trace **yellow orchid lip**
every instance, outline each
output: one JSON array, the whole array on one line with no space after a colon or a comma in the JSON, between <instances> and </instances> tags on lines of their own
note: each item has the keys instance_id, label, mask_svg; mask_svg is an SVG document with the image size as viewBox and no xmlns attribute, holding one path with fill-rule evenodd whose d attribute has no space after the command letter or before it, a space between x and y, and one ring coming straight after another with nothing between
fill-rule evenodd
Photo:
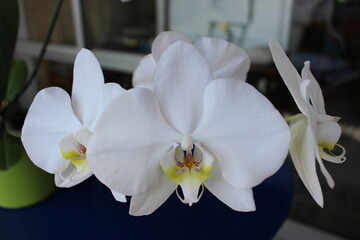
<instances>
[{"instance_id":1,"label":"yellow orchid lip","mask_svg":"<svg viewBox=\"0 0 360 240\"><path fill-rule=\"evenodd\" d=\"M61 171L60 177L61 175L64 179L74 180L81 177L86 174L90 172L91 170L88 164L86 154L87 150L85 146L75 140L72 135L70 135L63 139L59 144L61 154L63 158L69 161L69 162Z\"/></svg>"},{"instance_id":2,"label":"yellow orchid lip","mask_svg":"<svg viewBox=\"0 0 360 240\"><path fill-rule=\"evenodd\" d=\"M190 151L184 151L184 156L181 158L175 154L174 157L174 165L167 167L162 166L163 171L167 174L169 180L176 182L178 185L176 189L176 193L179 198L183 203L187 203L191 206L194 203L198 202L201 197L204 190L203 182L212 175L208 172L210 172L212 168L212 164L204 164L202 154L194 154L195 151L200 151L195 147ZM181 188L183 193L183 197L181 197L178 191L179 184ZM199 192L201 186L201 190L199 194Z\"/></svg>"}]
</instances>

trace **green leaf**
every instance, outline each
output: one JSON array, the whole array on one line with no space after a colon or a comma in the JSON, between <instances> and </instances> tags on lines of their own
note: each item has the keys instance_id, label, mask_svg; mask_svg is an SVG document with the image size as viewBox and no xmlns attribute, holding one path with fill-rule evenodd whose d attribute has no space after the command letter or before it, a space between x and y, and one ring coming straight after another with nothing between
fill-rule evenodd
<instances>
[{"instance_id":1,"label":"green leaf","mask_svg":"<svg viewBox=\"0 0 360 240\"><path fill-rule=\"evenodd\" d=\"M5 121L4 123L5 127L6 130L8 134L14 137L21 138L21 131L15 128L14 129L14 124L11 124L11 121L10 123Z\"/></svg>"},{"instance_id":2,"label":"green leaf","mask_svg":"<svg viewBox=\"0 0 360 240\"><path fill-rule=\"evenodd\" d=\"M14 137L9 134L5 131L3 131L3 133L1 137L0 138L0 170L6 170L8 169L17 163L25 153L25 151L22 145L20 138Z\"/></svg>"},{"instance_id":3,"label":"green leaf","mask_svg":"<svg viewBox=\"0 0 360 240\"><path fill-rule=\"evenodd\" d=\"M11 102L24 85L26 81L27 73L27 66L25 62L21 59L16 59L18 60L13 60L13 62L10 73L6 92L6 100L7 100Z\"/></svg>"},{"instance_id":4,"label":"green leaf","mask_svg":"<svg viewBox=\"0 0 360 240\"><path fill-rule=\"evenodd\" d=\"M12 61L13 54L15 47L17 35L19 18L19 14L18 1L14 0L1 0L0 15L0 99L4 99L6 87L9 73Z\"/></svg>"}]
</instances>

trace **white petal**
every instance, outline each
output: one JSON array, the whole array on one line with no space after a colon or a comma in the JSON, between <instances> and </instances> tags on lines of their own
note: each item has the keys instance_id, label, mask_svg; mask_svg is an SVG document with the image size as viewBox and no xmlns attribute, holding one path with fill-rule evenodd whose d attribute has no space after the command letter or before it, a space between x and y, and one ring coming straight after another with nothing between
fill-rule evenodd
<instances>
[{"instance_id":1,"label":"white petal","mask_svg":"<svg viewBox=\"0 0 360 240\"><path fill-rule=\"evenodd\" d=\"M335 184L334 180L333 179L330 174L325 167L321 158L319 151L316 152L316 157L318 164L319 164L321 173L322 173L326 180L330 188L334 188Z\"/></svg>"},{"instance_id":2,"label":"white petal","mask_svg":"<svg viewBox=\"0 0 360 240\"><path fill-rule=\"evenodd\" d=\"M292 137L291 141L290 150L291 157L297 172L303 183L319 206L323 207L323 196L320 184L317 176L316 169L315 152L316 144L314 147L314 140L308 125L308 120L304 118L293 123L290 128Z\"/></svg>"},{"instance_id":3,"label":"white petal","mask_svg":"<svg viewBox=\"0 0 360 240\"><path fill-rule=\"evenodd\" d=\"M148 215L152 213L157 209L168 199L175 189L177 184L174 182L169 180L164 173L162 173L159 180L149 191L142 194L132 196L131 200L129 214L136 216Z\"/></svg>"},{"instance_id":4,"label":"white petal","mask_svg":"<svg viewBox=\"0 0 360 240\"><path fill-rule=\"evenodd\" d=\"M90 141L87 155L90 166L97 178L114 191L122 193L126 195L134 195L146 192L159 180L161 173L160 161L164 154L170 150L173 142L178 142L180 137L163 119L157 102L153 94L150 90L143 88L137 88L120 95L116 98L104 109L103 113L99 119L93 135Z\"/></svg>"},{"instance_id":5,"label":"white petal","mask_svg":"<svg viewBox=\"0 0 360 240\"><path fill-rule=\"evenodd\" d=\"M101 93L102 99L99 99L99 101L101 100L100 104L100 108L96 117L89 127L90 131L93 132L94 128L96 125L98 119L102 113L102 111L109 103L112 100L119 95L124 93L127 91L126 90L122 88L119 84L115 83L107 83L103 85L102 86L102 95Z\"/></svg>"},{"instance_id":6,"label":"white petal","mask_svg":"<svg viewBox=\"0 0 360 240\"><path fill-rule=\"evenodd\" d=\"M327 115L316 113L315 113L317 121L320 122L326 122L330 121L337 122L340 120L340 117L333 116Z\"/></svg>"},{"instance_id":7,"label":"white petal","mask_svg":"<svg viewBox=\"0 0 360 240\"><path fill-rule=\"evenodd\" d=\"M205 60L194 46L190 44L182 42L177 42L168 47L160 59L157 66L155 81L155 91L163 114L168 123L172 125L176 129L183 134L191 134L198 124L203 112L202 99L203 92L208 84L213 80L209 66Z\"/></svg>"},{"instance_id":8,"label":"white petal","mask_svg":"<svg viewBox=\"0 0 360 240\"><path fill-rule=\"evenodd\" d=\"M86 49L82 49L76 57L74 65L74 74L72 90L72 105L75 113L84 126L88 126L94 121L97 116L100 109L101 101L102 88L104 83L104 80L101 68L96 58L92 52Z\"/></svg>"},{"instance_id":9,"label":"white petal","mask_svg":"<svg viewBox=\"0 0 360 240\"><path fill-rule=\"evenodd\" d=\"M302 79L308 79L311 81L310 94L310 98L312 102L312 104L316 112L322 114L326 115L323 95L320 87L318 83L312 74L310 70L310 63L308 60L307 63L306 61L302 70Z\"/></svg>"},{"instance_id":10,"label":"white petal","mask_svg":"<svg viewBox=\"0 0 360 240\"><path fill-rule=\"evenodd\" d=\"M316 139L317 135L315 135L314 135L313 139L313 143L315 150L316 159L320 167L320 170L324 176L328 184L332 189L335 185L334 181L330 174L325 167L321 158L318 144L318 140ZM309 118L309 122L313 125L316 125L316 130L315 134L319 133L318 132L318 124L317 126L315 120ZM311 134L314 134L314 131L311 131ZM332 138L337 136L330 136L332 137ZM337 133L333 134L335 135ZM312 127L313 129L313 126Z\"/></svg>"},{"instance_id":11,"label":"white petal","mask_svg":"<svg viewBox=\"0 0 360 240\"><path fill-rule=\"evenodd\" d=\"M55 185L58 187L65 188L69 188L74 186L84 181L90 177L92 176L92 171L88 172L85 174L80 178L74 179L70 179L69 175L70 176L72 176L74 171L76 171L76 167L73 165L69 165L69 166L66 172L61 172L55 173Z\"/></svg>"},{"instance_id":12,"label":"white petal","mask_svg":"<svg viewBox=\"0 0 360 240\"><path fill-rule=\"evenodd\" d=\"M319 148L319 143L317 138L317 134L320 133L318 129L317 115L315 112L313 107L308 100L310 97L311 92L310 88L311 88L311 81L306 78L300 86L304 95L304 98L308 101L306 107L308 126L305 133L309 135L306 140L308 145L312 145L313 150L315 153L315 158L319 165L320 169L326 180L329 186L332 188L335 186L334 181L329 173L325 167L321 158ZM318 204L322 207L323 202L322 197L316 196L318 193L310 192L313 197ZM324 137L324 133L319 137ZM308 187L309 192L310 190L311 186ZM335 136L331 136L332 138Z\"/></svg>"},{"instance_id":13,"label":"white petal","mask_svg":"<svg viewBox=\"0 0 360 240\"><path fill-rule=\"evenodd\" d=\"M126 92L126 90L122 88L119 84L115 83L107 83L103 85L103 91L102 108L103 108L108 105L110 101L117 97L117 96Z\"/></svg>"},{"instance_id":14,"label":"white petal","mask_svg":"<svg viewBox=\"0 0 360 240\"><path fill-rule=\"evenodd\" d=\"M221 201L231 208L236 211L248 212L249 211L254 211L256 210L252 189L247 189L243 190L237 189L224 180L222 176L221 171L219 164L216 159L213 168L211 172L212 176L206 180L205 180L204 184L209 191L214 195Z\"/></svg>"},{"instance_id":15,"label":"white petal","mask_svg":"<svg viewBox=\"0 0 360 240\"><path fill-rule=\"evenodd\" d=\"M181 148L178 148L179 144L175 143L173 143L173 145L171 149L166 154L162 159L160 162L160 164L165 171L165 173L167 169L171 169L171 171L173 167L175 167L176 162L175 158L176 159L175 155L180 156L183 155L183 150L182 152ZM179 158L181 157L177 157Z\"/></svg>"},{"instance_id":16,"label":"white petal","mask_svg":"<svg viewBox=\"0 0 360 240\"><path fill-rule=\"evenodd\" d=\"M248 189L259 184L266 178L272 175L281 167L288 152L290 137L289 129L282 117L269 101L254 88L247 83L231 79L218 79L209 84L204 94L204 117L198 129L194 132L193 137L195 141L199 141L216 156L220 163L224 179L236 188L241 189Z\"/></svg>"},{"instance_id":17,"label":"white petal","mask_svg":"<svg viewBox=\"0 0 360 240\"><path fill-rule=\"evenodd\" d=\"M130 214L136 216L145 215L149 215L162 205L174 191L178 185L176 183L168 179L168 177L162 172L159 180L150 190L144 193L138 195L132 196L130 207ZM161 162L164 168L170 168L174 167L175 161L174 156L178 146L178 144L174 144L172 148L169 152L165 154Z\"/></svg>"},{"instance_id":18,"label":"white petal","mask_svg":"<svg viewBox=\"0 0 360 240\"><path fill-rule=\"evenodd\" d=\"M115 199L120 202L125 202L123 203L127 202L126 196L120 193L113 191L111 191L112 194Z\"/></svg>"},{"instance_id":19,"label":"white petal","mask_svg":"<svg viewBox=\"0 0 360 240\"><path fill-rule=\"evenodd\" d=\"M84 156L84 152L86 153L86 151L85 151L79 152L82 150L83 146L78 142L74 136L74 134L70 134L59 141L59 148L62 154L65 159L69 159L79 157Z\"/></svg>"},{"instance_id":20,"label":"white petal","mask_svg":"<svg viewBox=\"0 0 360 240\"><path fill-rule=\"evenodd\" d=\"M155 38L155 39L152 45L152 54L156 62L159 61L160 58L163 53L169 46L178 41L182 41L184 42L191 43L191 41L184 36L180 34L175 32L166 31L161 33Z\"/></svg>"},{"instance_id":21,"label":"white petal","mask_svg":"<svg viewBox=\"0 0 360 240\"><path fill-rule=\"evenodd\" d=\"M317 126L317 137L318 145L325 147L326 147L331 150L332 150L335 145L338 141L341 135L341 128L339 124L335 122L322 122L324 123L319 123Z\"/></svg>"},{"instance_id":22,"label":"white petal","mask_svg":"<svg viewBox=\"0 0 360 240\"><path fill-rule=\"evenodd\" d=\"M50 173L55 173L64 167L67 163L67 161L63 159L58 145L60 140L71 133L81 128L81 124L73 112L69 95L63 90L59 88L53 87L42 90L38 93L28 111L22 130L22 141L28 155L33 162L39 167Z\"/></svg>"},{"instance_id":23,"label":"white petal","mask_svg":"<svg viewBox=\"0 0 360 240\"><path fill-rule=\"evenodd\" d=\"M155 73L156 63L152 55L150 54L142 58L137 68L136 69L133 74L132 83L134 87L144 87L153 90L154 86L154 81Z\"/></svg>"},{"instance_id":24,"label":"white petal","mask_svg":"<svg viewBox=\"0 0 360 240\"><path fill-rule=\"evenodd\" d=\"M201 143L197 142L194 143L195 146L194 157L198 162L198 159L201 159L202 163L201 170L206 173L209 173L212 169L214 162L214 156L201 145Z\"/></svg>"},{"instance_id":25,"label":"white petal","mask_svg":"<svg viewBox=\"0 0 360 240\"><path fill-rule=\"evenodd\" d=\"M88 144L91 138L92 134L87 128L83 128L75 133L73 133L73 136L76 140L78 142L87 148L88 146Z\"/></svg>"},{"instance_id":26,"label":"white petal","mask_svg":"<svg viewBox=\"0 0 360 240\"><path fill-rule=\"evenodd\" d=\"M299 86L302 80L299 74L286 55L284 51L280 45L275 39L271 39L269 43L270 48L274 62L283 80L290 92L299 109L303 113L305 113L306 104L304 100L301 95Z\"/></svg>"},{"instance_id":27,"label":"white petal","mask_svg":"<svg viewBox=\"0 0 360 240\"><path fill-rule=\"evenodd\" d=\"M195 46L201 53L205 58L209 64L213 73L214 79L223 78L233 78L239 80L245 81L246 79L247 73L250 67L250 59L245 51L237 46L226 41L222 39L205 37L201 38L194 43Z\"/></svg>"}]
</instances>

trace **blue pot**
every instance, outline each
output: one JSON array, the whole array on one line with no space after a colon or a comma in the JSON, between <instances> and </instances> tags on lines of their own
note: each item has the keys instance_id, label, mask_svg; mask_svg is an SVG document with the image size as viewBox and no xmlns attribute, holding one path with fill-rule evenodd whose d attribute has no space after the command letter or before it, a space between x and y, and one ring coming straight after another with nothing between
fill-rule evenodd
<instances>
[{"instance_id":1,"label":"blue pot","mask_svg":"<svg viewBox=\"0 0 360 240\"><path fill-rule=\"evenodd\" d=\"M56 193L46 201L34 206L19 210L0 209L0 230L2 239L111 239L180 239L184 240L197 239L271 239L281 226L287 216L290 207L293 191L292 171L287 162L276 174L265 181L254 189L254 194L257 210L249 213L236 212L228 207L206 190L200 201L191 207L181 203L174 193L158 210L149 216L133 217L128 214L129 203L124 204L116 202L108 189L93 177L79 185L68 189L58 189Z\"/></svg>"}]
</instances>

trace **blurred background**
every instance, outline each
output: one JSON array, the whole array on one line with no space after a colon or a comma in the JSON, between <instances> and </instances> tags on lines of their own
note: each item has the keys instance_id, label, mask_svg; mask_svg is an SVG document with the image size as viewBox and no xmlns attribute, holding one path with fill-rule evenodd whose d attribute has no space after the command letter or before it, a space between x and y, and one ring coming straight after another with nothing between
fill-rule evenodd
<instances>
[{"instance_id":1,"label":"blurred background","mask_svg":"<svg viewBox=\"0 0 360 240\"><path fill-rule=\"evenodd\" d=\"M328 114L342 117L340 123L344 132L340 142L347 150L347 161L342 165L325 164L337 184L333 190L329 189L319 174L324 191L325 205L323 209L317 206L295 173L295 192L289 218L276 238L281 239L360 239L360 54L360 0L203 0L199 1L183 0L134 0L130 1L110 0L65 0L49 46L39 72L37 79L21 100L23 106L28 107L38 90L50 86L58 86L71 91L73 62L76 54L82 47L90 48L97 57L104 71L106 82L117 82L125 88L131 88L131 75L141 58L150 52L152 42L160 31L170 30L178 32L193 40L203 36L207 36L223 38L247 50L252 61L247 81L268 97L281 112L293 114L299 113L294 103L277 72L268 49L269 38L276 38L287 52L295 66L301 71L304 61L311 60L311 69L322 87ZM33 67L47 32L57 0L19 0L20 8L20 28L16 50L16 57L25 59L30 69Z\"/></svg>"}]
</instances>

